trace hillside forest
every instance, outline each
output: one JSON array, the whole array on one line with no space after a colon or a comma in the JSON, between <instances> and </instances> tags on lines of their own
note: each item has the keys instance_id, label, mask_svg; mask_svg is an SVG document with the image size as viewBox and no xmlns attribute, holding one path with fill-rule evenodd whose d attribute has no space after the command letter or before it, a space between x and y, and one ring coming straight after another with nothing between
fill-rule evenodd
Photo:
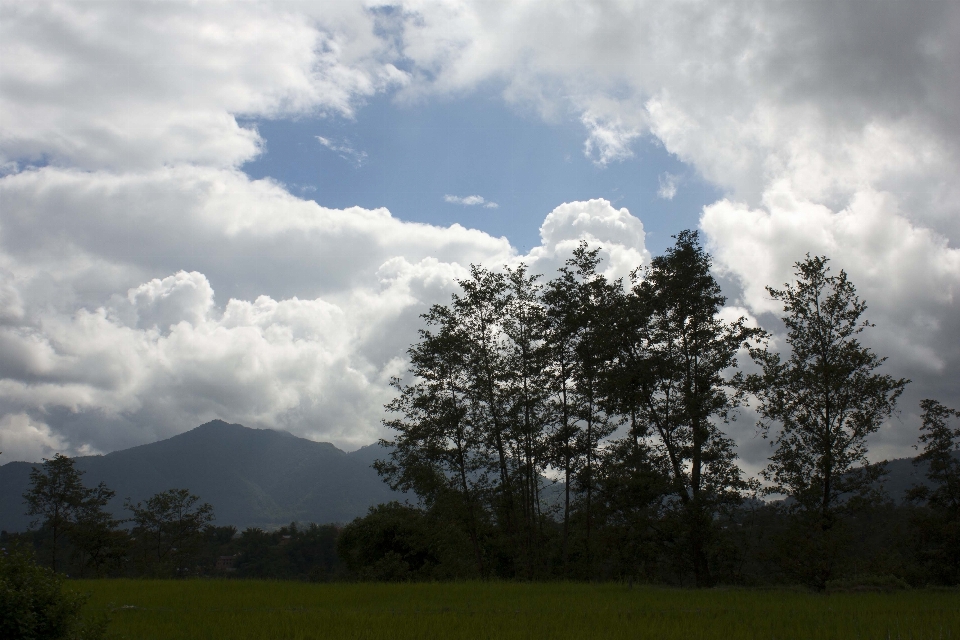
<instances>
[{"instance_id":1,"label":"hillside forest","mask_svg":"<svg viewBox=\"0 0 960 640\"><path fill-rule=\"evenodd\" d=\"M840 585L955 585L960 583L960 413L933 399L924 400L915 461L923 479L900 499L884 493L885 464L869 462L869 440L897 411L897 402L909 381L884 374L884 359L861 341L872 326L853 283L824 256L808 256L795 264L795 280L767 292L782 308L781 341L746 318L726 318L724 297L696 231L678 233L673 246L625 279L610 279L601 272L600 249L582 243L550 281L520 266L493 271L474 265L448 304L429 308L417 341L408 349L409 372L393 381L396 397L386 407L385 457L374 464L383 481L412 500L380 504L349 524L292 524L274 531L214 525L214 508L186 489L172 489L127 507L128 520L117 519L104 508L114 493L104 484L87 488L70 458L58 455L34 469L24 503L37 524L32 532L4 535L3 546L32 547L39 561L69 575L178 577L214 575L312 580L612 580L685 586L800 584L820 591ZM758 435L770 442L770 459L756 478L743 473L728 425L737 419L756 420Z\"/></svg>"}]
</instances>

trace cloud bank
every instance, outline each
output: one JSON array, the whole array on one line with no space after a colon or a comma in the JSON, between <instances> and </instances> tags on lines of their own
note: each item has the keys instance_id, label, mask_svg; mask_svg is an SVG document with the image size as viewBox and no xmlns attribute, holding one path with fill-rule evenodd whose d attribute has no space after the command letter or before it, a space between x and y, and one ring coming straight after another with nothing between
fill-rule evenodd
<instances>
[{"instance_id":1,"label":"cloud bank","mask_svg":"<svg viewBox=\"0 0 960 640\"><path fill-rule=\"evenodd\" d=\"M0 448L6 456L35 459L52 451L106 451L172 435L212 417L277 428L350 447L375 439L388 378L404 369L403 356L427 304L446 299L471 261L496 266L524 259L549 273L581 237L604 244L611 276L649 260L640 219L601 200L560 205L543 220L541 245L522 257L506 241L455 225L445 228L399 221L384 209L330 209L299 199L271 180L251 180L237 168L263 150L257 129L239 124L253 118L352 117L357 105L380 92L406 102L498 89L504 99L553 121L572 117L584 126L584 153L599 166L628 159L638 138L649 135L727 194L703 211L701 222L721 275L736 288L733 304L756 316L775 312L762 287L790 279L792 263L808 252L828 254L858 285L877 327L867 338L889 359L889 372L914 379L901 414L879 437L878 453L909 455L918 397L931 396L960 407L960 65L960 9L955 3L579 2L564 3L406 2L390 7L365 2L188 4L4 2L0 24ZM491 204L468 195L459 204ZM661 198L677 187L665 178Z\"/></svg>"},{"instance_id":2,"label":"cloud bank","mask_svg":"<svg viewBox=\"0 0 960 640\"><path fill-rule=\"evenodd\" d=\"M430 304L447 300L472 261L496 266L525 260L534 270L553 270L580 239L603 240L610 263L626 270L645 257L643 226L625 210L615 210L605 201L565 204L545 218L543 247L520 257L507 242L456 225L446 228L397 221L386 210L332 210L295 198L278 185L219 169L160 170L146 174L98 177L50 168L7 176L2 197L20 214L6 218L3 249L7 266L2 279L10 301L0 334L4 355L0 405L13 422L3 424L4 452L35 458L44 448L109 450L172 435L214 417L284 430L350 447L376 439L390 377L404 373L404 350L416 337L419 316ZM53 238L47 231L54 226L64 231ZM71 202L68 216L61 205Z\"/></svg>"}]
</instances>

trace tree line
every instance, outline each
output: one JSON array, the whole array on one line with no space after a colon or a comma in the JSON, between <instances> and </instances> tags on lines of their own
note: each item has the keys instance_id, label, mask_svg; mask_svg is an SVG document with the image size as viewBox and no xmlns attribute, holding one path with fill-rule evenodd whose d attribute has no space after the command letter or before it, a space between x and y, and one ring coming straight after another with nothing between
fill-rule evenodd
<instances>
[{"instance_id":1,"label":"tree line","mask_svg":"<svg viewBox=\"0 0 960 640\"><path fill-rule=\"evenodd\" d=\"M126 499L125 508L130 517L119 520L106 507L116 493L101 482L93 488L85 486L72 458L58 454L31 470L29 490L23 495L28 514L36 517L28 533L0 533L0 555L13 551L24 553L54 572L81 578L126 577L179 578L209 576L323 581L347 577L336 548L342 526L292 523L269 532L253 526L240 532L233 526L216 526L213 507L186 489L169 489L136 503Z\"/></svg>"},{"instance_id":2,"label":"tree line","mask_svg":"<svg viewBox=\"0 0 960 640\"><path fill-rule=\"evenodd\" d=\"M448 304L435 305L423 316L426 326L409 350L409 376L393 381L398 396L387 406L390 456L375 466L392 488L415 493L420 507L385 506L367 516L373 529L407 518L407 539L419 521L428 522L419 549L405 565L412 574L663 581L704 587L720 582L774 580L806 583L820 589L850 571L900 573L907 561L862 557L869 518L885 518L889 535L908 529L919 557L943 580L956 582L960 573L957 449L960 433L946 424L957 413L933 400L923 401L922 460L929 462L929 485L912 493L915 511L906 516L884 497L879 482L884 465L868 463L868 440L892 414L908 381L881 373L884 360L860 342L866 308L844 270L833 274L825 257L809 256L795 265L795 282L766 290L782 307L786 349L773 350L769 333L743 319L725 319L725 301L697 232L684 231L671 248L625 280L610 280L599 271L599 250L582 243L553 279L545 281L522 266L494 271L474 265ZM772 443L772 453L759 478L747 478L737 463L737 447L725 428L747 404L759 415L758 432ZM395 573L403 552L393 550L368 561Z\"/></svg>"},{"instance_id":3,"label":"tree line","mask_svg":"<svg viewBox=\"0 0 960 640\"><path fill-rule=\"evenodd\" d=\"M374 466L390 487L412 496L412 502L381 504L348 525L292 525L273 531L214 526L212 507L185 489L172 489L126 507L132 517L121 522L105 509L114 494L105 484L85 488L72 460L59 454L33 470L25 501L39 528L30 534L6 535L4 544L26 537L52 569L73 575L181 577L205 575L316 580L558 579L639 581L702 587L717 584L804 584L821 590L846 581L900 585L960 584L960 429L953 423L960 413L931 399L924 400L916 463L923 466L926 479L897 504L882 489L883 463L868 463L868 440L894 412L907 382L880 372L884 359L862 344L866 307L844 270L833 274L825 257L809 256L795 265L795 282L766 290L783 308L784 345L774 350L769 333L741 318L725 318L724 299L696 231L676 235L676 244L625 280L609 280L600 271L599 250L582 243L551 281L529 273L525 266L494 271L474 266L448 304L429 308L418 341L409 348L409 376L393 381L397 397L386 406L389 437L381 441L390 454ZM758 434L771 442L772 453L758 478L747 477L737 463L737 447L726 428L744 406L756 413Z\"/></svg>"},{"instance_id":4,"label":"tree line","mask_svg":"<svg viewBox=\"0 0 960 640\"><path fill-rule=\"evenodd\" d=\"M27 514L36 518L31 524L33 531L27 534L5 534L3 543L10 544L26 539L43 555L43 560L55 573L67 571L78 577L99 577L116 574L123 565L125 575L188 575L191 570L191 564L203 545L204 534L209 533L214 516L212 507L185 489L172 489L158 493L143 501L135 503L127 499L124 505L131 517L119 520L106 507L116 494L103 482L88 488L82 481L83 472L76 469L74 460L59 453L30 471L30 488L23 495Z\"/></svg>"}]
</instances>

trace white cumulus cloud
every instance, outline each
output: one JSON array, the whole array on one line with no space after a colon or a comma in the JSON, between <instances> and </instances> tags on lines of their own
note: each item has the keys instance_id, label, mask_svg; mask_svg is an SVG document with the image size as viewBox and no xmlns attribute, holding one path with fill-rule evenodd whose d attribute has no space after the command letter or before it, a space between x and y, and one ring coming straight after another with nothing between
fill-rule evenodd
<instances>
[{"instance_id":1,"label":"white cumulus cloud","mask_svg":"<svg viewBox=\"0 0 960 640\"><path fill-rule=\"evenodd\" d=\"M404 84L407 76L393 65L389 45L374 35L374 19L361 3L329 1L319 5L278 5L270 2L216 3L142 3L4 2L0 33L0 151L0 161L27 163L43 160L68 166L124 170L184 162L215 166L234 166L258 154L262 141L255 129L240 125L238 117L333 113L352 116L357 101L386 88Z\"/></svg>"},{"instance_id":2,"label":"white cumulus cloud","mask_svg":"<svg viewBox=\"0 0 960 640\"><path fill-rule=\"evenodd\" d=\"M583 237L603 244L612 269L625 272L647 258L641 222L624 209L617 210L604 201L566 204L548 215L542 229L543 245L522 257L504 240L456 225L446 228L399 221L386 210L332 210L295 197L272 181L252 181L238 171L190 167L119 175L46 168L0 178L0 198L11 205L0 241L0 260L9 267L0 340L3 349L0 414L24 416L49 428L24 431L36 440L33 450L21 443L19 451L41 452L53 443L68 453L89 449L107 451L173 435L216 417L253 426L277 428L351 448L378 438L383 405L391 396L388 380L404 371L403 355L420 325L419 315L431 304L446 301L471 262L497 266L525 261L549 276ZM47 233L57 226L64 234Z\"/></svg>"}]
</instances>

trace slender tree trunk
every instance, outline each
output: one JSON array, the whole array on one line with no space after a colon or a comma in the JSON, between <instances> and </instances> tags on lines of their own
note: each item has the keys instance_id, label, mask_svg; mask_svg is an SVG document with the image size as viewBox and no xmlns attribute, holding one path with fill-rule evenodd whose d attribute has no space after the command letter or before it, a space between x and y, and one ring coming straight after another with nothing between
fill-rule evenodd
<instances>
[{"instance_id":1,"label":"slender tree trunk","mask_svg":"<svg viewBox=\"0 0 960 640\"><path fill-rule=\"evenodd\" d=\"M524 447L525 471L523 477L525 481L524 494L524 503L528 569L528 577L532 579L534 571L534 556L536 552L536 546L534 538L536 529L535 525L536 499L534 487L535 479L532 439L532 425L530 405L530 397L527 361L529 355L524 341L523 352L523 363L524 425L523 443Z\"/></svg>"},{"instance_id":2,"label":"slender tree trunk","mask_svg":"<svg viewBox=\"0 0 960 640\"><path fill-rule=\"evenodd\" d=\"M591 548L592 487L593 481L592 473L593 435L594 400L593 396L592 381L590 381L590 395L588 403L586 466L586 550L587 566L588 572L590 572L592 563Z\"/></svg>"},{"instance_id":3,"label":"slender tree trunk","mask_svg":"<svg viewBox=\"0 0 960 640\"><path fill-rule=\"evenodd\" d=\"M469 523L469 531L479 574L484 576L484 570L478 535L474 501L468 485L465 470L465 463L462 448L458 442L458 453L460 461L460 477L465 499L467 504Z\"/></svg>"},{"instance_id":4,"label":"slender tree trunk","mask_svg":"<svg viewBox=\"0 0 960 640\"><path fill-rule=\"evenodd\" d=\"M570 502L570 489L571 461L569 441L569 409L566 388L566 368L561 365L561 374L563 378L561 394L562 398L562 423L564 446L565 500L564 509L562 552L563 569L565 576L567 572L569 530Z\"/></svg>"},{"instance_id":5,"label":"slender tree trunk","mask_svg":"<svg viewBox=\"0 0 960 640\"><path fill-rule=\"evenodd\" d=\"M705 540L707 523L702 502L701 487L703 431L700 419L695 419L693 426L693 445L691 471L691 485L692 499L688 507L691 512L691 547L696 587L701 588L710 585L710 577L708 563L705 550Z\"/></svg>"},{"instance_id":6,"label":"slender tree trunk","mask_svg":"<svg viewBox=\"0 0 960 640\"><path fill-rule=\"evenodd\" d=\"M57 550L59 535L59 528L57 524L53 524L52 529L53 540L52 549L52 568L55 574L57 570Z\"/></svg>"}]
</instances>

